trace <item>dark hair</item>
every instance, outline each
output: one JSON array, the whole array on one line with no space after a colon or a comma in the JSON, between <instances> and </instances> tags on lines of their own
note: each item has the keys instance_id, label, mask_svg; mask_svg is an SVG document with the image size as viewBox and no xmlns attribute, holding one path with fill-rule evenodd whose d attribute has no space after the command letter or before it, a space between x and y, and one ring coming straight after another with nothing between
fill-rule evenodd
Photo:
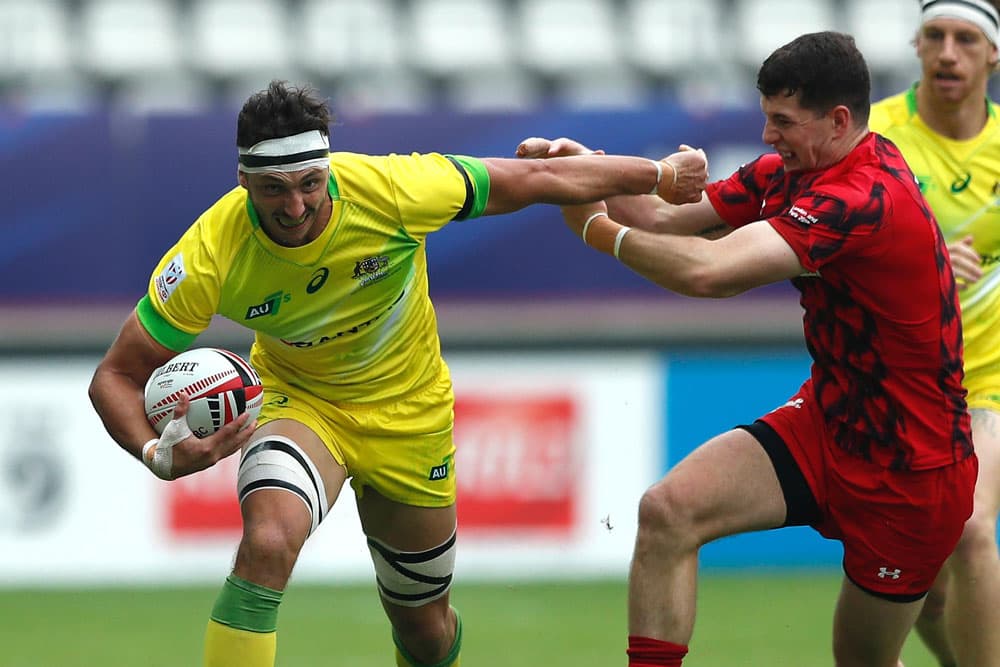
<instances>
[{"instance_id":1,"label":"dark hair","mask_svg":"<svg viewBox=\"0 0 1000 667\"><path fill-rule=\"evenodd\" d=\"M757 88L766 98L782 94L790 97L800 93L799 102L802 108L822 114L839 105L846 105L850 110L857 125L867 124L870 107L870 74L863 56L850 35L828 31L802 35L774 51L763 63L758 73Z\"/></svg>"},{"instance_id":2,"label":"dark hair","mask_svg":"<svg viewBox=\"0 0 1000 667\"><path fill-rule=\"evenodd\" d=\"M250 96L239 113L237 123L237 147L247 148L263 140L289 136L312 130L318 130L328 135L331 119L331 113L326 101L320 97L317 91L309 86L295 87L284 81L273 80L267 88Z\"/></svg>"}]
</instances>

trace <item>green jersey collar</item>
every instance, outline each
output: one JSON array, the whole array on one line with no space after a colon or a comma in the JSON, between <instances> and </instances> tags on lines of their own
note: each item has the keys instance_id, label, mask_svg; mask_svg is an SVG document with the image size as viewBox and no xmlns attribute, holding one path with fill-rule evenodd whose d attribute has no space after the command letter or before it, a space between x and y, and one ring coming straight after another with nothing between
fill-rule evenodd
<instances>
[{"instance_id":1,"label":"green jersey collar","mask_svg":"<svg viewBox=\"0 0 1000 667\"><path fill-rule=\"evenodd\" d=\"M906 97L907 108L911 116L918 114L918 110L916 92L919 82L919 81L913 84L907 92ZM996 112L993 105L988 97L985 100L988 117L991 118L995 118Z\"/></svg>"}]
</instances>

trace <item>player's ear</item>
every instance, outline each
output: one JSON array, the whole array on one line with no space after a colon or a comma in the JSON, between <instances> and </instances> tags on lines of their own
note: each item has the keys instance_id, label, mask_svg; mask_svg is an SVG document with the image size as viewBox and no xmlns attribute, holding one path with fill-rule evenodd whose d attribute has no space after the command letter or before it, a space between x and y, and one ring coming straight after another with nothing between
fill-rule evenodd
<instances>
[{"instance_id":1,"label":"player's ear","mask_svg":"<svg viewBox=\"0 0 1000 667\"><path fill-rule=\"evenodd\" d=\"M848 107L844 105L836 105L830 112L834 124L834 128L841 134L848 132L852 128L854 121L853 115Z\"/></svg>"},{"instance_id":2,"label":"player's ear","mask_svg":"<svg viewBox=\"0 0 1000 667\"><path fill-rule=\"evenodd\" d=\"M242 171L238 169L238 179L239 185L246 189L249 189L248 184L248 180L246 174Z\"/></svg>"}]
</instances>

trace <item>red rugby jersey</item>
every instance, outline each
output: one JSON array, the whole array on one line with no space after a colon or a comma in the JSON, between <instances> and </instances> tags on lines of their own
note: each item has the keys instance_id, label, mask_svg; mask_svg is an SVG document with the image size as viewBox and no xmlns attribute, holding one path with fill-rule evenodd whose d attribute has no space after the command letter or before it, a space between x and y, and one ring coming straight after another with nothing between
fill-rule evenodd
<instances>
[{"instance_id":1,"label":"red rugby jersey","mask_svg":"<svg viewBox=\"0 0 1000 667\"><path fill-rule=\"evenodd\" d=\"M726 180L708 185L707 193L718 214L733 227L766 219L789 244L808 273L791 281L801 293L805 338L813 362L811 372L814 394L839 447L884 466L901 470L931 469L969 457L973 448L962 380L962 335L957 294L947 249L932 213L899 151L891 142L872 132L842 160L826 169L785 172L778 154L767 154L745 165Z\"/></svg>"}]
</instances>

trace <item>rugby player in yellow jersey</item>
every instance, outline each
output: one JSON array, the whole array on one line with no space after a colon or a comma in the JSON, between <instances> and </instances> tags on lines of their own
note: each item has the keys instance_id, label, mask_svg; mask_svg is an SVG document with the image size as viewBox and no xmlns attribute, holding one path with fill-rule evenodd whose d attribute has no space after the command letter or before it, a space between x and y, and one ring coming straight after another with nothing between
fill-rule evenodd
<instances>
[{"instance_id":1,"label":"rugby player in yellow jersey","mask_svg":"<svg viewBox=\"0 0 1000 667\"><path fill-rule=\"evenodd\" d=\"M1000 566L996 530L1000 501L1000 262L1000 108L987 98L988 80L997 65L1000 22L1000 0L922 0L921 24L914 40L922 68L921 80L910 89L873 105L868 125L896 143L910 166L947 239L954 272L962 288L960 294L964 335L965 381L972 420L973 441L980 465L973 513L954 552L927 599L916 628L941 665L988 667L1000 666Z\"/></svg>"},{"instance_id":2,"label":"rugby player in yellow jersey","mask_svg":"<svg viewBox=\"0 0 1000 667\"><path fill-rule=\"evenodd\" d=\"M462 623L449 603L456 541L452 384L441 354L434 312L428 294L424 237L452 221L511 212L535 203L568 204L596 201L613 195L655 193L674 203L699 201L707 176L705 155L689 150L658 161L622 156L587 156L548 161L423 154L376 156L329 152L330 109L312 90L276 82L248 99L238 117L239 185L207 209L158 263L143 296L96 370L89 394L111 437L163 479L172 479L201 470L242 448L237 485L244 526L234 565L211 613L204 646L206 666L268 667L275 661L277 608L300 551L350 478L373 560L379 593L391 626L398 666L459 665ZM256 331L250 359L263 379L266 399L256 426L243 417L203 440L192 436L184 419L186 400L159 439L144 418L142 389L152 371L192 344L217 313ZM345 664L333 654L328 664Z\"/></svg>"}]
</instances>

